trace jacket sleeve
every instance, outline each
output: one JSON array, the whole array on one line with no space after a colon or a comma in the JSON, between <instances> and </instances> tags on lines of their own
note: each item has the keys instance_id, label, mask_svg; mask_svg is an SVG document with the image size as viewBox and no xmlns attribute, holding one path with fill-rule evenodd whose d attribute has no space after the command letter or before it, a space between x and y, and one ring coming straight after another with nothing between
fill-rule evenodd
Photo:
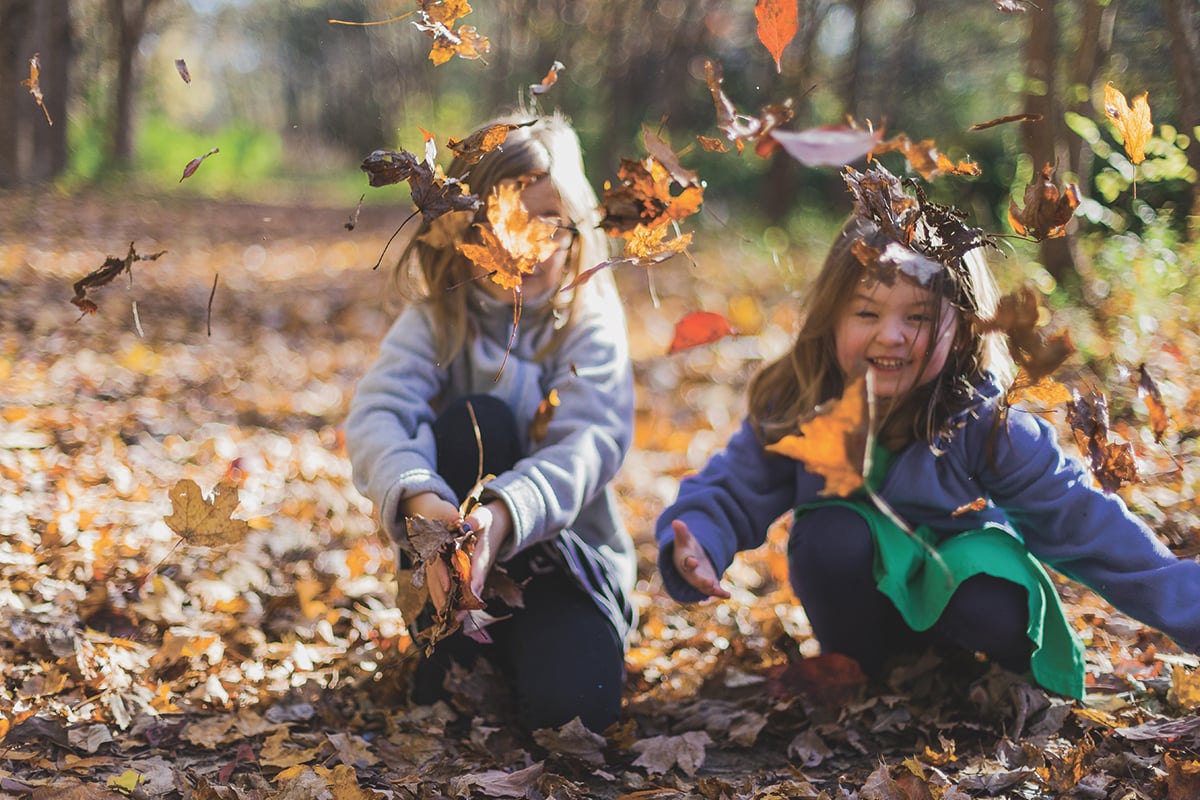
<instances>
[{"instance_id":1,"label":"jacket sleeve","mask_svg":"<svg viewBox=\"0 0 1200 800\"><path fill-rule=\"evenodd\" d=\"M403 523L398 518L398 507L401 499L425 492L433 492L457 506L455 494L436 471L436 447L432 427L435 416L431 403L441 389L443 371L437 368L428 318L420 308L410 307L396 320L382 342L379 356L358 384L344 426L347 451L351 461L355 487L374 503L383 526L395 540L403 545L406 541Z\"/></svg>"},{"instance_id":2,"label":"jacket sleeve","mask_svg":"<svg viewBox=\"0 0 1200 800\"><path fill-rule=\"evenodd\" d=\"M724 450L713 455L701 471L682 480L677 500L660 515L656 527L656 537L659 547L658 563L664 586L672 597L682 602L700 601L704 595L684 581L673 562L674 534L671 524L674 520L682 520L704 548L719 576L730 566L737 552L761 546L771 524L797 503L797 478L812 478L814 495L821 483L819 478L799 474L799 464L791 459L766 452L747 420L732 437Z\"/></svg>"},{"instance_id":3,"label":"jacket sleeve","mask_svg":"<svg viewBox=\"0 0 1200 800\"><path fill-rule=\"evenodd\" d=\"M1175 557L1140 518L1131 513L1120 498L1097 489L1091 476L1076 459L1068 458L1059 447L1053 429L1034 415L1013 408L993 437L993 457L982 456L979 471L994 503L1007 513L1033 555L1071 578L1092 588L1119 610L1166 633L1185 649L1200 651L1200 563ZM979 442L972 449L979 453L988 449Z\"/></svg>"},{"instance_id":4,"label":"jacket sleeve","mask_svg":"<svg viewBox=\"0 0 1200 800\"><path fill-rule=\"evenodd\" d=\"M586 507L606 490L632 444L634 390L624 316L614 287L600 294L597 286L591 300L605 299L582 306L559 347L546 358L542 394L557 390L559 402L541 440L531 444L531 453L486 485L485 496L502 498L512 514L513 529L498 557L503 561L526 547L551 538L572 525ZM520 420L526 426L531 420Z\"/></svg>"}]
</instances>

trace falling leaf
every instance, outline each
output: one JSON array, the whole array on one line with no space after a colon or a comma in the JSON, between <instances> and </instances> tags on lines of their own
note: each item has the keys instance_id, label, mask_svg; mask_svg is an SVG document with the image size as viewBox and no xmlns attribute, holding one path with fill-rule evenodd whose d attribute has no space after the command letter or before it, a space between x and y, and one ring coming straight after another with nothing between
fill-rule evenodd
<instances>
[{"instance_id":1,"label":"falling leaf","mask_svg":"<svg viewBox=\"0 0 1200 800\"><path fill-rule=\"evenodd\" d=\"M866 156L879 145L883 132L866 130L848 126L823 126L798 132L774 130L771 135L783 148L790 155L806 166L843 166Z\"/></svg>"},{"instance_id":2,"label":"falling leaf","mask_svg":"<svg viewBox=\"0 0 1200 800\"><path fill-rule=\"evenodd\" d=\"M1169 416L1163 403L1160 390L1143 363L1138 366L1139 379L1137 385L1138 394L1145 401L1151 421L1151 428L1157 443L1161 443L1169 423Z\"/></svg>"},{"instance_id":3,"label":"falling leaf","mask_svg":"<svg viewBox=\"0 0 1200 800\"><path fill-rule=\"evenodd\" d=\"M762 158L769 156L780 145L770 135L773 130L791 120L794 115L793 103L790 98L781 103L765 105L757 118L740 114L721 88L723 81L722 71L719 62L705 61L706 81L713 99L716 111L716 125L737 148L739 153L743 151L746 141L753 140L755 153Z\"/></svg>"},{"instance_id":4,"label":"falling leaf","mask_svg":"<svg viewBox=\"0 0 1200 800\"><path fill-rule=\"evenodd\" d=\"M1151 110L1148 103L1148 92L1142 92L1133 98L1132 104L1128 103L1124 94L1108 82L1105 88L1104 108L1107 117L1117 128L1123 138L1126 151L1134 165L1141 163L1145 158L1144 148L1154 132L1151 120Z\"/></svg>"},{"instance_id":5,"label":"falling leaf","mask_svg":"<svg viewBox=\"0 0 1200 800\"><path fill-rule=\"evenodd\" d=\"M1018 366L1025 372L1028 385L1033 386L1058 369L1075 350L1068 329L1047 336L1039 325L1041 314L1036 292L1030 287L1026 286L1001 298L991 320L975 320L979 333L1001 332L1006 336L1010 353Z\"/></svg>"},{"instance_id":6,"label":"falling leaf","mask_svg":"<svg viewBox=\"0 0 1200 800\"><path fill-rule=\"evenodd\" d=\"M34 98L36 102L42 109L49 125L53 127L53 122L46 106L45 106L39 78L40 72L40 53L35 53L33 57L29 59L30 69L30 74L29 78L21 81L21 85L29 88L29 92Z\"/></svg>"},{"instance_id":7,"label":"falling leaf","mask_svg":"<svg viewBox=\"0 0 1200 800\"><path fill-rule=\"evenodd\" d=\"M695 311L684 316L675 326L674 336L667 354L673 354L691 348L711 343L730 335L736 335L736 332L725 317L715 312Z\"/></svg>"},{"instance_id":8,"label":"falling leaf","mask_svg":"<svg viewBox=\"0 0 1200 800\"><path fill-rule=\"evenodd\" d=\"M191 78L190 73L185 60L181 58L182 59L175 59L174 63L178 73L186 84L190 84L192 79Z\"/></svg>"},{"instance_id":9,"label":"falling leaf","mask_svg":"<svg viewBox=\"0 0 1200 800\"><path fill-rule=\"evenodd\" d=\"M641 225L624 235L626 242L622 255L614 259L610 259L584 271L562 291L566 291L584 283L599 271L621 264L628 264L647 268L685 252L692 239L692 233L686 233L669 240L664 239L671 226L664 223L652 226Z\"/></svg>"},{"instance_id":10,"label":"falling leaf","mask_svg":"<svg viewBox=\"0 0 1200 800\"><path fill-rule=\"evenodd\" d=\"M556 59L540 83L530 85L529 89L532 95L540 95L549 91L556 83L558 79L558 73L565 70L564 65Z\"/></svg>"},{"instance_id":11,"label":"falling leaf","mask_svg":"<svg viewBox=\"0 0 1200 800\"><path fill-rule=\"evenodd\" d=\"M156 260L168 251L162 251L147 255L139 255L131 242L128 254L123 260L109 255L101 266L73 284L74 296L70 301L85 313L95 313L98 309L96 303L87 296L88 291L106 285L123 273L131 273L132 264L137 261L149 261Z\"/></svg>"},{"instance_id":12,"label":"falling leaf","mask_svg":"<svg viewBox=\"0 0 1200 800\"><path fill-rule=\"evenodd\" d=\"M430 170L436 169L436 165L437 147L435 134L427 130L421 126L417 127L422 133L424 145L424 162Z\"/></svg>"},{"instance_id":13,"label":"falling leaf","mask_svg":"<svg viewBox=\"0 0 1200 800\"><path fill-rule=\"evenodd\" d=\"M365 197L365 194L361 195L355 210L351 216L348 222L344 224L345 229L352 232L356 227Z\"/></svg>"},{"instance_id":14,"label":"falling leaf","mask_svg":"<svg viewBox=\"0 0 1200 800\"><path fill-rule=\"evenodd\" d=\"M1011 405L1031 401L1042 407L1047 408L1066 403L1071 401L1071 391L1063 384L1048 377L1043 377L1037 381L1031 381L1028 373L1022 370L1018 372L1006 395L1006 402Z\"/></svg>"},{"instance_id":15,"label":"falling leaf","mask_svg":"<svg viewBox=\"0 0 1200 800\"><path fill-rule=\"evenodd\" d=\"M783 52L799 32L798 0L757 0L755 7L755 17L757 21L757 35L759 40L774 58L778 73L782 73L781 60Z\"/></svg>"},{"instance_id":16,"label":"falling leaf","mask_svg":"<svg viewBox=\"0 0 1200 800\"><path fill-rule=\"evenodd\" d=\"M827 496L847 496L864 485L862 468L867 438L868 401L865 377L859 376L847 385L841 398L822 404L816 408L811 418L800 424L800 434L783 436L778 442L765 446L767 450L802 462L810 472L823 476L827 482L820 494Z\"/></svg>"},{"instance_id":17,"label":"falling leaf","mask_svg":"<svg viewBox=\"0 0 1200 800\"><path fill-rule=\"evenodd\" d=\"M1087 396L1082 396L1076 391L1067 407L1067 420L1086 463L1105 492L1114 492L1126 484L1138 481L1137 470L1130 445L1108 442L1109 420L1106 397L1101 393L1094 392Z\"/></svg>"},{"instance_id":18,"label":"falling leaf","mask_svg":"<svg viewBox=\"0 0 1200 800\"><path fill-rule=\"evenodd\" d=\"M696 213L703 202L703 186L693 182L676 184L667 166L652 157L642 160L622 159L618 171L619 184L607 186L601 200L601 209L605 214L599 226L612 235L622 235L641 226L654 226L661 222L672 221L678 222ZM671 185L678 185L682 188L678 194L672 194ZM686 175L692 173L677 167Z\"/></svg>"},{"instance_id":19,"label":"falling leaf","mask_svg":"<svg viewBox=\"0 0 1200 800\"><path fill-rule=\"evenodd\" d=\"M243 540L250 529L246 521L233 518L232 514L238 506L238 491L235 485L221 482L214 488L211 502L206 500L199 486L192 479L181 479L169 490L168 495L172 502L172 513L163 518L168 527L187 542L195 546L212 547L234 544Z\"/></svg>"},{"instance_id":20,"label":"falling leaf","mask_svg":"<svg viewBox=\"0 0 1200 800\"><path fill-rule=\"evenodd\" d=\"M1025 207L1020 209L1010 197L1009 221L1015 231L1022 236L1028 235L1038 241L1050 238L1057 238L1065 235L1065 227L1072 217L1080 202L1078 186L1069 183L1060 191L1052 180L1054 169L1049 163L1041 169L1040 179L1030 183L1025 189L1024 198Z\"/></svg>"},{"instance_id":21,"label":"falling leaf","mask_svg":"<svg viewBox=\"0 0 1200 800\"><path fill-rule=\"evenodd\" d=\"M933 138L915 142L903 133L876 146L872 152L873 157L897 150L901 152L913 168L927 181L944 174L976 176L981 175L981 169L974 163L966 160L955 162L939 151Z\"/></svg>"},{"instance_id":22,"label":"falling leaf","mask_svg":"<svg viewBox=\"0 0 1200 800\"><path fill-rule=\"evenodd\" d=\"M474 165L486 154L500 147L506 140L509 133L517 128L534 124L537 120L524 123L497 123L475 132L463 140L449 139L447 143L448 148L467 164Z\"/></svg>"},{"instance_id":23,"label":"falling leaf","mask_svg":"<svg viewBox=\"0 0 1200 800\"><path fill-rule=\"evenodd\" d=\"M457 21L471 12L471 6L464 0L418 0L419 7L418 16L411 24L434 40L428 57L437 67L455 56L469 60L479 60L490 51L490 40L478 33L475 26L464 25L454 31L454 26Z\"/></svg>"},{"instance_id":24,"label":"falling leaf","mask_svg":"<svg viewBox=\"0 0 1200 800\"><path fill-rule=\"evenodd\" d=\"M413 202L424 219L431 222L444 214L457 211L473 211L479 207L480 202L477 196L463 190L466 185L457 180L445 177L407 151L391 151L375 150L365 159L360 167L368 176L369 186L378 187L408 181Z\"/></svg>"},{"instance_id":25,"label":"falling leaf","mask_svg":"<svg viewBox=\"0 0 1200 800\"><path fill-rule=\"evenodd\" d=\"M530 440L535 444L539 442L545 437L548 427L554 416L555 412L561 402L557 389L552 389L539 404L529 428Z\"/></svg>"},{"instance_id":26,"label":"falling leaf","mask_svg":"<svg viewBox=\"0 0 1200 800\"><path fill-rule=\"evenodd\" d=\"M674 182L682 187L699 186L698 174L694 171L684 168L679 161L679 157L665 140L650 131L648 127L643 124L643 138L645 146L650 157L666 169Z\"/></svg>"},{"instance_id":27,"label":"falling leaf","mask_svg":"<svg viewBox=\"0 0 1200 800\"><path fill-rule=\"evenodd\" d=\"M218 147L213 147L210 151L200 156L193 159L185 166L180 182L192 176L203 162L209 157L220 152Z\"/></svg>"},{"instance_id":28,"label":"falling leaf","mask_svg":"<svg viewBox=\"0 0 1200 800\"><path fill-rule=\"evenodd\" d=\"M1007 13L1025 13L1027 10L1023 4L1028 0L994 0L996 7L1001 11Z\"/></svg>"},{"instance_id":29,"label":"falling leaf","mask_svg":"<svg viewBox=\"0 0 1200 800\"><path fill-rule=\"evenodd\" d=\"M1043 115L1035 113L1022 113L999 117L988 121L971 125L968 129L970 131L980 131L1004 124L1015 122L1039 122L1043 120Z\"/></svg>"},{"instance_id":30,"label":"falling leaf","mask_svg":"<svg viewBox=\"0 0 1200 800\"><path fill-rule=\"evenodd\" d=\"M464 242L456 246L459 251L491 276L494 282L506 289L517 289L525 275L532 274L534 268L555 253L559 246L553 237L559 228L556 224L530 215L521 201L522 184L516 181L501 181L489 196L486 214L488 223L474 225L480 239L480 244Z\"/></svg>"},{"instance_id":31,"label":"falling leaf","mask_svg":"<svg viewBox=\"0 0 1200 800\"><path fill-rule=\"evenodd\" d=\"M704 150L708 152L718 152L723 153L728 152L728 149L723 141L717 138L698 134L696 138Z\"/></svg>"}]
</instances>

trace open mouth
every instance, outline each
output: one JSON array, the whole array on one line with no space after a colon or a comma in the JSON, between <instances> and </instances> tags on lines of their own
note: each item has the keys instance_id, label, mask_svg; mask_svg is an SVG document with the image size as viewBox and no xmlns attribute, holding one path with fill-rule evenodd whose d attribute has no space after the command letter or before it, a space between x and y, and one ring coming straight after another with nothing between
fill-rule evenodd
<instances>
[{"instance_id":1,"label":"open mouth","mask_svg":"<svg viewBox=\"0 0 1200 800\"><path fill-rule=\"evenodd\" d=\"M902 369L910 363L907 359L891 358L880 358L868 358L867 363L873 368L880 371L898 371Z\"/></svg>"}]
</instances>

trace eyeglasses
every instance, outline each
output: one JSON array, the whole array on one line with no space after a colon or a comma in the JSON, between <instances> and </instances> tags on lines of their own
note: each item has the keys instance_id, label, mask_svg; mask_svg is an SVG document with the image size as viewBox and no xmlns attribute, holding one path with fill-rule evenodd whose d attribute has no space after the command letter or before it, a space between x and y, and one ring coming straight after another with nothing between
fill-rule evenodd
<instances>
[{"instance_id":1,"label":"eyeglasses","mask_svg":"<svg viewBox=\"0 0 1200 800\"><path fill-rule=\"evenodd\" d=\"M540 217L541 221L557 226L555 231L551 238L555 243L559 252L568 251L572 248L579 230L574 225L565 223L561 218L553 217Z\"/></svg>"}]
</instances>

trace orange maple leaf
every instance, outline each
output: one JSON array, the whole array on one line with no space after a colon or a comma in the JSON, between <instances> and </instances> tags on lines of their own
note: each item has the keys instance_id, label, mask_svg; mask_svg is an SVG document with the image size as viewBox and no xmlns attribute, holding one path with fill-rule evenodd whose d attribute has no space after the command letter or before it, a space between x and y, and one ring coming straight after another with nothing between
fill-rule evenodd
<instances>
[{"instance_id":1,"label":"orange maple leaf","mask_svg":"<svg viewBox=\"0 0 1200 800\"><path fill-rule=\"evenodd\" d=\"M676 324L673 339L667 354L672 354L688 349L708 344L737 333L725 317L716 312L696 311L687 314Z\"/></svg>"},{"instance_id":2,"label":"orange maple leaf","mask_svg":"<svg viewBox=\"0 0 1200 800\"><path fill-rule=\"evenodd\" d=\"M1151 112L1148 102L1148 92L1144 91L1133 98L1132 104L1128 103L1124 94L1116 89L1111 82L1106 84L1104 101L1106 117L1117 127L1124 140L1124 145L1132 163L1136 165L1145 159L1145 146L1153 134L1153 126L1151 120Z\"/></svg>"},{"instance_id":3,"label":"orange maple leaf","mask_svg":"<svg viewBox=\"0 0 1200 800\"><path fill-rule=\"evenodd\" d=\"M506 140L509 132L525 125L533 125L532 121L524 124L510 123L498 123L490 125L461 140L452 138L447 141L448 148L467 164L475 164L486 154L500 147Z\"/></svg>"},{"instance_id":4,"label":"orange maple leaf","mask_svg":"<svg viewBox=\"0 0 1200 800\"><path fill-rule=\"evenodd\" d=\"M672 239L664 241L666 234L671 226L665 223L654 225L640 225L624 235L626 243L620 257L607 260L583 272L563 290L568 290L584 283L599 271L619 264L626 263L647 268L682 253L685 253L692 240L692 233L686 233L679 235Z\"/></svg>"},{"instance_id":5,"label":"orange maple leaf","mask_svg":"<svg viewBox=\"0 0 1200 800\"><path fill-rule=\"evenodd\" d=\"M896 150L900 151L918 173L927 181L943 174L978 176L982 171L976 163L964 160L955 162L938 150L934 139L926 139L915 142L903 132L890 140L883 142L872 150L871 155L875 156Z\"/></svg>"},{"instance_id":6,"label":"orange maple leaf","mask_svg":"<svg viewBox=\"0 0 1200 800\"><path fill-rule=\"evenodd\" d=\"M478 33L475 26L464 25L454 31L454 23L471 12L471 7L466 0L418 0L418 19L413 21L413 25L433 39L429 59L438 67L454 56L470 60L480 59L490 51L490 42L487 37Z\"/></svg>"},{"instance_id":7,"label":"orange maple leaf","mask_svg":"<svg viewBox=\"0 0 1200 800\"><path fill-rule=\"evenodd\" d=\"M553 237L559 228L556 224L530 215L521 201L522 182L507 179L497 185L488 199L487 212L488 223L474 225L481 240L481 244L459 243L457 249L477 265L488 272L494 282L507 289L518 289L525 274L531 274L536 266L550 257L559 248Z\"/></svg>"},{"instance_id":8,"label":"orange maple leaf","mask_svg":"<svg viewBox=\"0 0 1200 800\"><path fill-rule=\"evenodd\" d=\"M663 143L667 153L671 153L672 158L667 159L665 153L661 154L669 164L664 164L652 156L644 160L622 159L618 172L619 184L607 186L602 196L601 207L605 214L599 226L611 235L622 235L639 226L653 226L666 221L680 221L697 212L703 201L703 186L687 177L695 175L680 166L668 147ZM682 188L678 195L672 194L671 187L674 183ZM673 171L681 175L677 178L673 177Z\"/></svg>"},{"instance_id":9,"label":"orange maple leaf","mask_svg":"<svg viewBox=\"0 0 1200 800\"><path fill-rule=\"evenodd\" d=\"M846 497L864 485L863 466L868 430L868 399L866 377L861 375L847 385L841 398L818 406L812 417L800 425L800 434L783 436L778 442L765 446L767 450L802 462L809 471L825 477L826 483L821 495Z\"/></svg>"},{"instance_id":10,"label":"orange maple leaf","mask_svg":"<svg viewBox=\"0 0 1200 800\"><path fill-rule=\"evenodd\" d=\"M758 23L757 34L760 41L772 55L776 64L777 72L781 72L781 60L783 51L791 42L799 31L798 0L758 0L755 7L755 17Z\"/></svg>"}]
</instances>

